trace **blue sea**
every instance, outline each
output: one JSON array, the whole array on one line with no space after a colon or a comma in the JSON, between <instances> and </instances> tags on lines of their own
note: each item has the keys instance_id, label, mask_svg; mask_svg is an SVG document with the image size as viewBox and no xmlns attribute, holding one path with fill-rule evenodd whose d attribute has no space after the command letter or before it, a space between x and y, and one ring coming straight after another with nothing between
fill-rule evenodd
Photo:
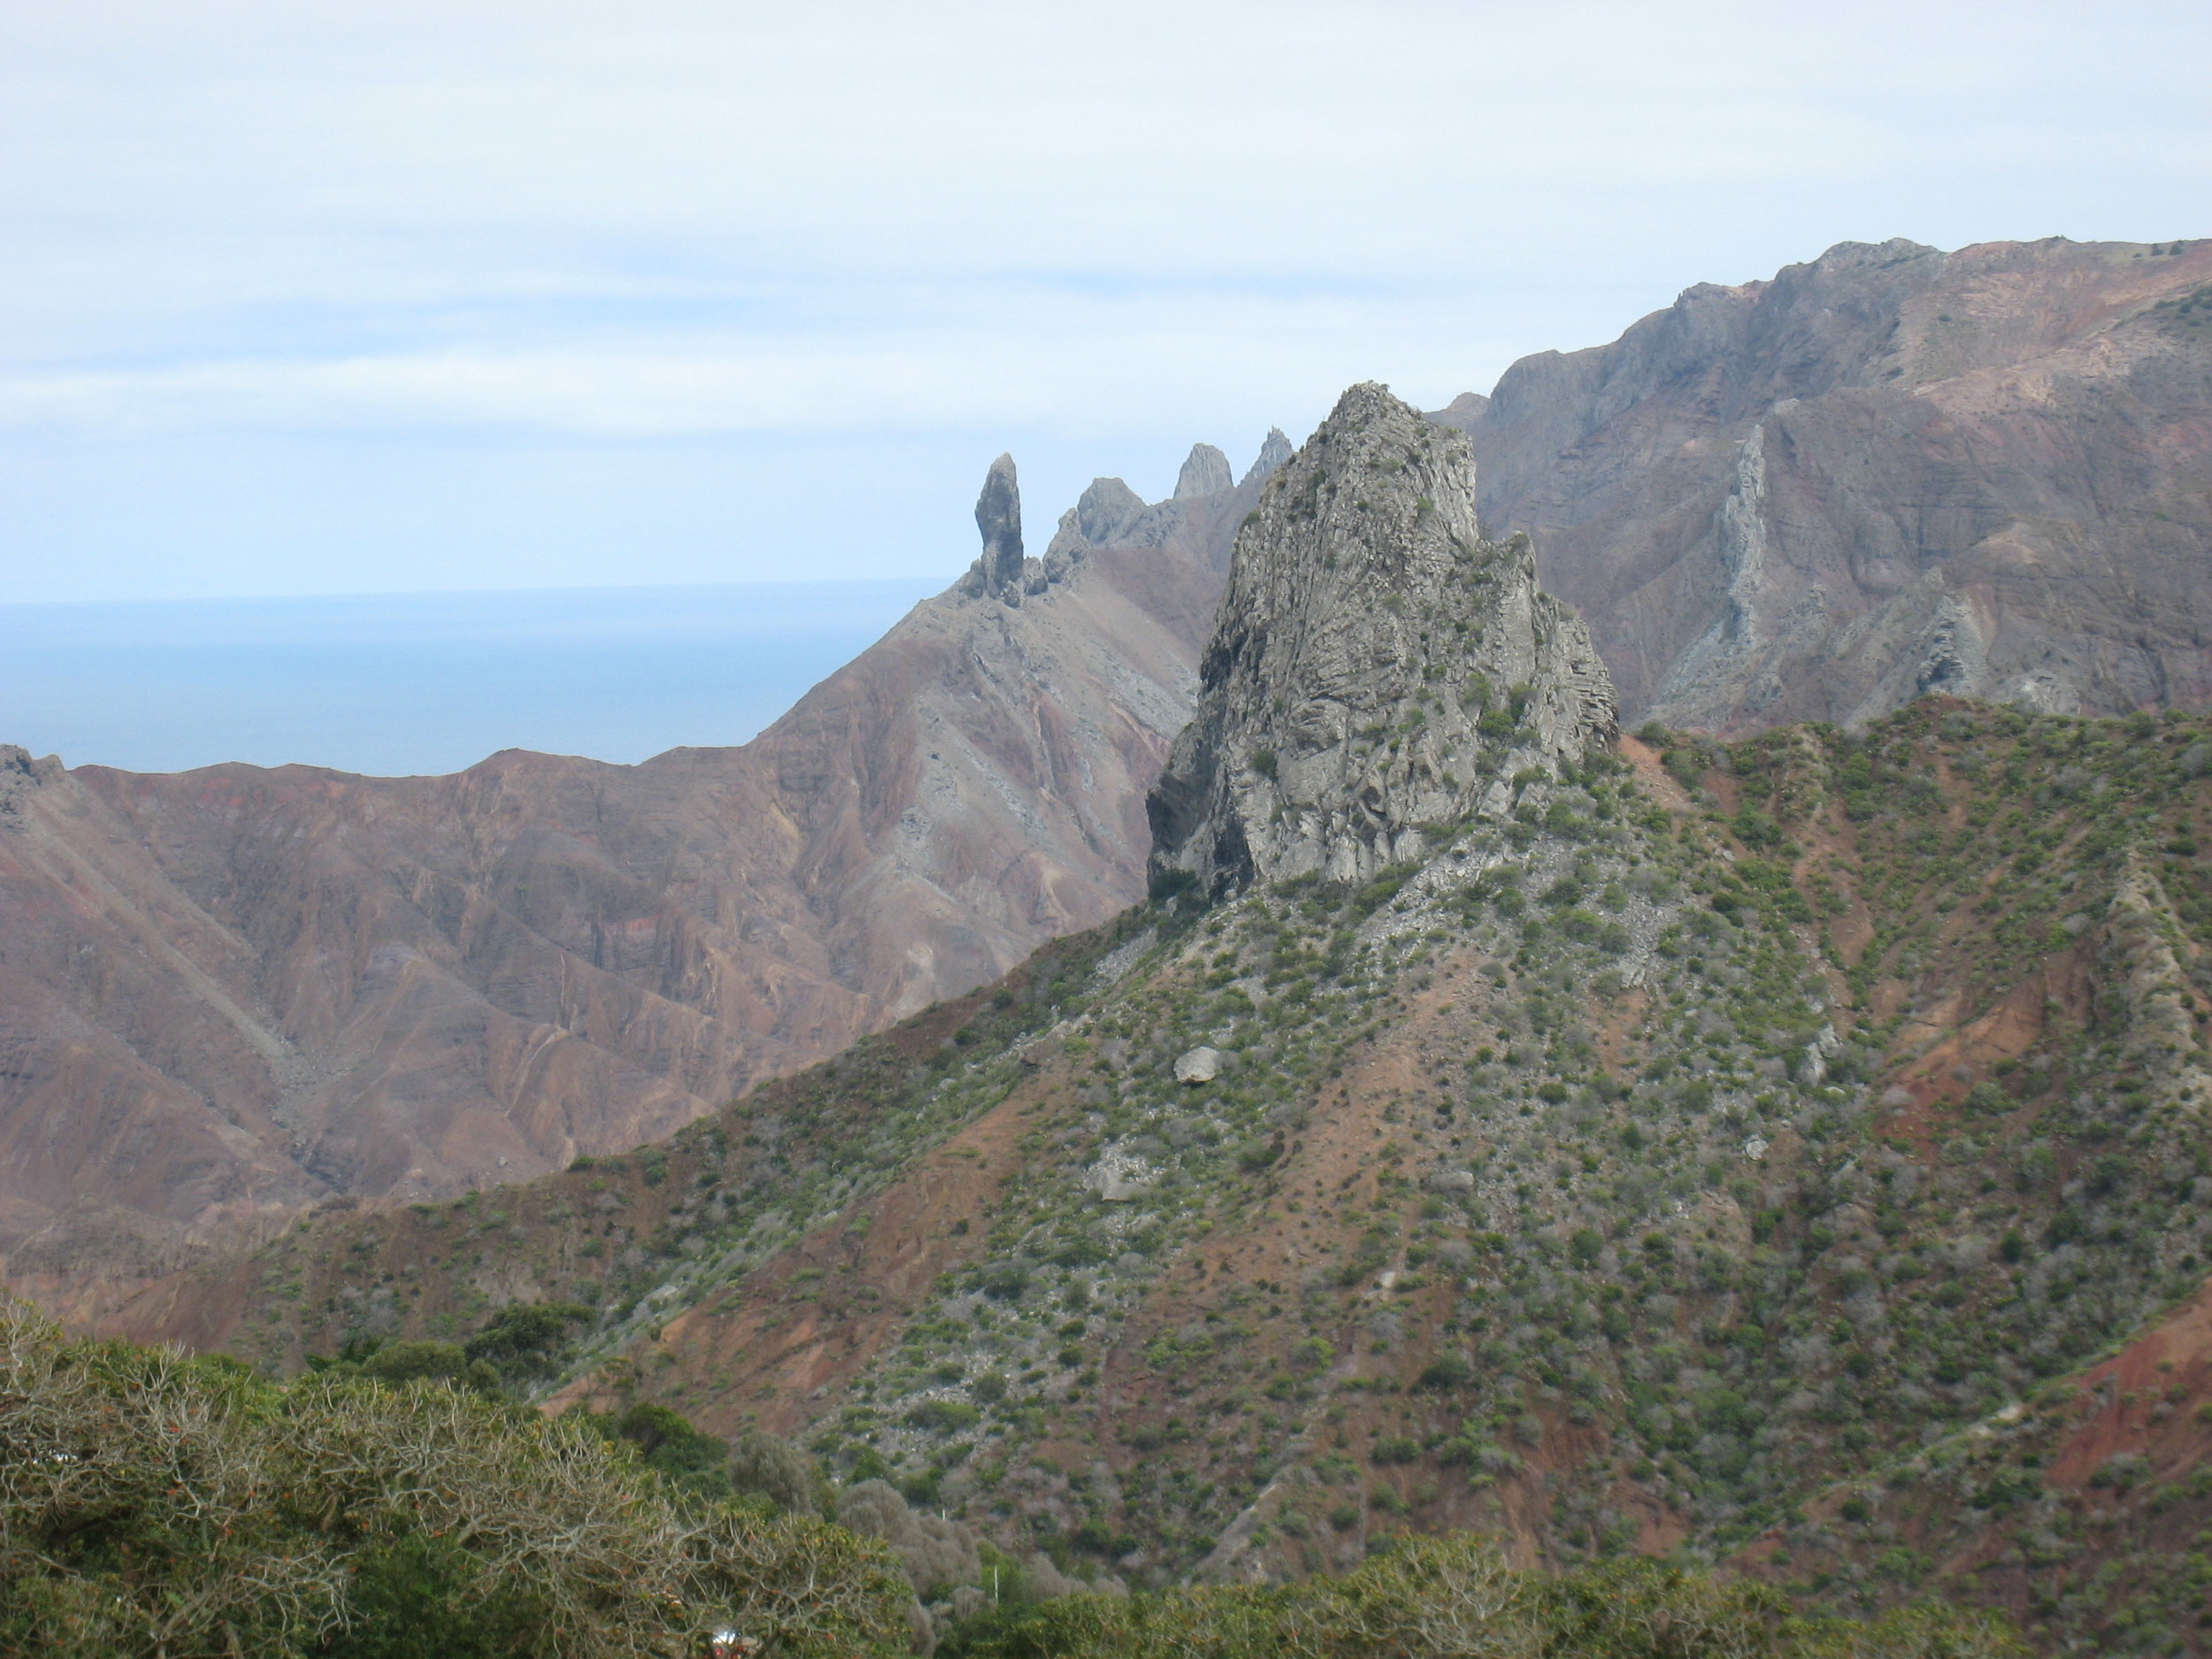
<instances>
[{"instance_id":1,"label":"blue sea","mask_svg":"<svg viewBox=\"0 0 2212 1659\"><path fill-rule=\"evenodd\" d=\"M224 762L303 763L385 776L461 770L502 748L522 748L630 763L680 745L730 745L748 741L817 682L866 648L942 579L264 599L0 605L0 741L80 764L167 772Z\"/></svg>"}]
</instances>

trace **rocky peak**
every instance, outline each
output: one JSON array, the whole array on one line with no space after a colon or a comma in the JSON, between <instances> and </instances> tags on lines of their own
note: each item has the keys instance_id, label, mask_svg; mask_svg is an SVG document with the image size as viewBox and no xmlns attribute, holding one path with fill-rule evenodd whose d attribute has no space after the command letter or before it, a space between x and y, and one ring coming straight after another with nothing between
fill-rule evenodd
<instances>
[{"instance_id":1,"label":"rocky peak","mask_svg":"<svg viewBox=\"0 0 2212 1659\"><path fill-rule=\"evenodd\" d=\"M1200 703L1149 801L1156 879L1197 881L1210 894L1314 872L1350 882L1421 852L1430 826L1509 811L1531 772L1548 776L1616 734L1613 687L1578 617L1537 588L1529 541L1488 542L1477 531L1474 465L1465 436L1434 425L1379 384L1354 386L1303 448L1275 473L1234 541L1229 585L1202 666Z\"/></svg>"},{"instance_id":2,"label":"rocky peak","mask_svg":"<svg viewBox=\"0 0 2212 1659\"><path fill-rule=\"evenodd\" d=\"M1278 427L1271 427L1252 465L1240 482L1240 488L1263 483L1291 458L1294 449L1286 434Z\"/></svg>"},{"instance_id":3,"label":"rocky peak","mask_svg":"<svg viewBox=\"0 0 2212 1659\"><path fill-rule=\"evenodd\" d=\"M989 587L1001 588L1018 578L1024 560L1020 502L1015 464L1010 454L1002 453L990 465L975 508L975 518L982 540L982 552L979 562Z\"/></svg>"},{"instance_id":4,"label":"rocky peak","mask_svg":"<svg viewBox=\"0 0 2212 1659\"><path fill-rule=\"evenodd\" d=\"M972 597L995 597L1018 607L1025 595L1041 593L1049 583L1065 576L1071 562L1065 556L1043 561L1025 557L1017 467L1010 454L1002 454L991 464L974 510L983 549L967 573L953 587L955 594ZM1059 552L1057 537L1052 552Z\"/></svg>"},{"instance_id":5,"label":"rocky peak","mask_svg":"<svg viewBox=\"0 0 2212 1659\"><path fill-rule=\"evenodd\" d=\"M1225 452L1211 444L1202 442L1194 444L1180 470L1173 495L1175 499L1185 500L1220 494L1235 487L1235 480Z\"/></svg>"},{"instance_id":6,"label":"rocky peak","mask_svg":"<svg viewBox=\"0 0 2212 1659\"><path fill-rule=\"evenodd\" d=\"M1146 512L1147 503L1120 478L1107 477L1095 479L1081 495L1073 512L1075 527L1088 543L1098 546L1116 545L1121 535Z\"/></svg>"},{"instance_id":7,"label":"rocky peak","mask_svg":"<svg viewBox=\"0 0 2212 1659\"><path fill-rule=\"evenodd\" d=\"M1158 548L1197 542L1225 550L1227 531L1266 480L1293 452L1279 429L1271 429L1241 482L1235 481L1226 456L1212 444L1194 444L1181 468L1173 495L1149 505L1119 478L1095 478L1074 507L1062 515L1041 565L1044 582L1056 582L1091 549Z\"/></svg>"},{"instance_id":8,"label":"rocky peak","mask_svg":"<svg viewBox=\"0 0 2212 1659\"><path fill-rule=\"evenodd\" d=\"M1272 428L1242 486L1236 482L1225 454L1211 444L1197 443L1183 464L1172 497L1149 505L1118 477L1094 478L1073 507L1063 514L1042 559L1025 556L1017 469L1010 455L1002 454L991 463L974 515L983 544L980 555L951 591L960 597L996 599L1012 607L1065 580L1088 552L1098 548L1164 547L1196 531L1202 539L1210 539L1242 505L1234 492L1255 490L1290 454L1286 438Z\"/></svg>"}]
</instances>

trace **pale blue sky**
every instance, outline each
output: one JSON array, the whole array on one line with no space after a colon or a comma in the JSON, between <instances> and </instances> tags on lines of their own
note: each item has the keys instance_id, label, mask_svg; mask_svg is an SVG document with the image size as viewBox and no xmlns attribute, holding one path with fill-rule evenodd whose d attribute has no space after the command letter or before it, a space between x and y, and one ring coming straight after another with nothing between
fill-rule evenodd
<instances>
[{"instance_id":1,"label":"pale blue sky","mask_svg":"<svg viewBox=\"0 0 2212 1659\"><path fill-rule=\"evenodd\" d=\"M1378 377L1427 405L1488 384L1517 355L1600 342L1694 280L1744 281L1845 239L2162 238L2212 233L2212 8L2195 4L1963 4L1215 3L1032 4L515 0L78 0L0 13L0 595L19 600L952 575L973 552L968 508L989 457L1013 449L1036 534L1095 472L1161 495L1191 441L1219 442L1241 466L1271 422L1300 437L1347 381Z\"/></svg>"}]
</instances>

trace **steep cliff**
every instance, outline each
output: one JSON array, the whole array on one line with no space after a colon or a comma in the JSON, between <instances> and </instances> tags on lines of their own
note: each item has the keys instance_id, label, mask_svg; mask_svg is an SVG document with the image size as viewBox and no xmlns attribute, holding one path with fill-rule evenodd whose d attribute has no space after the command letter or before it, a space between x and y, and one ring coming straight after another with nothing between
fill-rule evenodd
<instances>
[{"instance_id":1,"label":"steep cliff","mask_svg":"<svg viewBox=\"0 0 2212 1659\"><path fill-rule=\"evenodd\" d=\"M634 768L511 750L452 778L368 779L301 767L224 766L170 778L0 758L0 1273L59 1308L83 1307L332 1194L416 1201L528 1175L661 1136L762 1079L803 1065L927 1004L995 978L1054 934L1095 925L1142 891L1145 791L1188 710L1233 526L1259 486L1169 499L1062 541L1045 562L1024 557L1013 463L1001 457L977 507L985 550L975 575L927 603L743 749L675 750Z\"/></svg>"},{"instance_id":2,"label":"steep cliff","mask_svg":"<svg viewBox=\"0 0 2212 1659\"><path fill-rule=\"evenodd\" d=\"M1942 251L1905 242L1840 245L1765 282L1695 288L1606 347L1526 357L1509 369L1489 397L1464 396L1435 418L1471 434L1482 471L1482 521L1494 534L1525 530L1536 538L1545 584L1585 615L1620 688L1624 714L1735 733L1800 719L1863 720L1932 690L2087 715L2208 703L2212 688L2212 242L2081 244L2056 239Z\"/></svg>"}]
</instances>

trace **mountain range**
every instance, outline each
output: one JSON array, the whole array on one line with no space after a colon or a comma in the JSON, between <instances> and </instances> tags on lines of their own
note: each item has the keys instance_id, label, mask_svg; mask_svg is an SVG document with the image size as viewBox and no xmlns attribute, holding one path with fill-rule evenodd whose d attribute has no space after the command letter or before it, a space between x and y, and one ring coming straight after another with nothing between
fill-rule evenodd
<instances>
[{"instance_id":1,"label":"mountain range","mask_svg":"<svg viewBox=\"0 0 2212 1659\"><path fill-rule=\"evenodd\" d=\"M2211 539L2212 243L1843 248L1763 285L1694 291L1608 349L1517 364L1493 394L1426 417L1376 386L1354 387L1297 451L1273 442L1241 484L1202 447L1165 504L1101 480L1033 558L1008 458L986 478L976 567L745 751L680 751L634 770L508 755L450 780L221 770L159 780L12 762L6 969L55 1010L19 1037L8 1168L95 1098L38 1045L87 1028L169 1080L222 1046L157 1043L157 985L185 987L288 1086L208 1141L325 1149L98 1272L48 1165L10 1275L116 1333L225 1349L278 1371L390 1340L456 1341L504 1309L573 1303L591 1324L543 1403L671 1407L719 1433L764 1427L980 1533L1144 1585L1340 1571L1406 1532L1476 1527L1548 1566L1638 1551L1710 1561L1847 1611L1939 1594L2006 1609L2056 1650L2195 1652L2212 1517L2212 732L2193 664ZM146 1240L170 1156L160 1118L125 1105L73 1167L109 1183L92 1227ZM557 1099L482 1087L474 1115L430 1105L455 1079L550 1074L546 1048L582 1079ZM392 1033L411 1008L465 1010L406 1025L317 1072L298 1032ZM430 1125L483 1152L426 1164Z\"/></svg>"}]
</instances>

